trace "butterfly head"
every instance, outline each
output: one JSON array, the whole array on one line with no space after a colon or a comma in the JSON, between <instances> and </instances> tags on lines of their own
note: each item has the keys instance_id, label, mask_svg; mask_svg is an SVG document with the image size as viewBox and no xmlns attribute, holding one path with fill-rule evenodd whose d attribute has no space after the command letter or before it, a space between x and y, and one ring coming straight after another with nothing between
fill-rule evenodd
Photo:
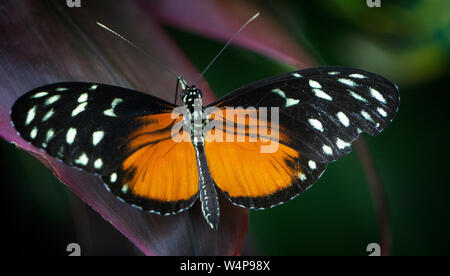
<instances>
[{"instance_id":1,"label":"butterfly head","mask_svg":"<svg viewBox=\"0 0 450 276\"><path fill-rule=\"evenodd\" d=\"M186 86L185 89L182 90L181 97L185 106L193 106L196 99L201 99L202 97L202 91L194 86Z\"/></svg>"}]
</instances>

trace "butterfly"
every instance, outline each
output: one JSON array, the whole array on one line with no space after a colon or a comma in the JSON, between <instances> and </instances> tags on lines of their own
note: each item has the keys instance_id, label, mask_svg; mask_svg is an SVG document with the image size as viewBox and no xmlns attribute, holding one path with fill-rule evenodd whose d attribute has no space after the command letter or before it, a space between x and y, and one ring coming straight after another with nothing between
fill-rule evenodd
<instances>
[{"instance_id":1,"label":"butterfly","mask_svg":"<svg viewBox=\"0 0 450 276\"><path fill-rule=\"evenodd\" d=\"M279 205L301 194L319 179L329 163L351 152L351 144L363 131L375 137L393 120L398 110L399 102L398 86L383 77L363 70L343 67L319 67L292 72L261 80L238 89L207 106L201 105L202 91L179 78L182 89L181 99L187 112L178 112L176 105L150 95L124 88L104 84L80 82L56 83L34 89L20 97L14 104L11 111L11 120L19 135L33 145L65 163L101 177L107 189L122 200L142 210L163 215L172 215L188 209L199 199L204 217L211 228L218 229L220 214L218 193L222 193L234 204L245 208L264 209ZM274 127L278 132L278 137L255 135L254 123ZM225 110L236 107L249 111L245 120L238 122L227 116ZM276 108L277 120L259 115L264 108ZM276 150L264 154L259 148L268 143L275 145ZM231 140L218 141L210 137L231 137ZM187 130L183 128L174 130L176 125L188 126ZM214 128L206 128L214 122ZM212 107L214 112L205 112Z\"/></svg>"}]
</instances>

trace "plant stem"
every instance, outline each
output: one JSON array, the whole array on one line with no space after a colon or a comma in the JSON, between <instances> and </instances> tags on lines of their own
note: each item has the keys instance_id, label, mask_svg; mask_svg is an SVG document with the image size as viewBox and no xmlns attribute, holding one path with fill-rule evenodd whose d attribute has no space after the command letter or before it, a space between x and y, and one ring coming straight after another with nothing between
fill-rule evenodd
<instances>
[{"instance_id":1,"label":"plant stem","mask_svg":"<svg viewBox=\"0 0 450 276\"><path fill-rule=\"evenodd\" d=\"M387 256L391 254L392 235L387 200L384 188L382 184L372 157L370 151L362 137L360 137L354 144L354 148L362 164L371 192L378 218L381 239L380 243L382 256Z\"/></svg>"}]
</instances>

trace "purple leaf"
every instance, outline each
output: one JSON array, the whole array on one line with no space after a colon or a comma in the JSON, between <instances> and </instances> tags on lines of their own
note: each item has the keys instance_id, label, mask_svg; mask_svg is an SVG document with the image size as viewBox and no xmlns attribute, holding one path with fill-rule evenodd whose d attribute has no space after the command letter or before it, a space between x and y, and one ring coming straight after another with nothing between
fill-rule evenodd
<instances>
[{"instance_id":1,"label":"purple leaf","mask_svg":"<svg viewBox=\"0 0 450 276\"><path fill-rule=\"evenodd\" d=\"M233 0L221 1L197 0L179 0L149 1L141 0L140 3L144 8L162 23L188 31L196 33L209 38L226 41L253 15L260 11L261 14L257 20L248 25L242 33L233 40L234 44L262 54L286 64L300 68L311 67L315 63L295 41L288 33L285 27L280 26L275 20L271 12L258 5L256 1Z\"/></svg>"},{"instance_id":2,"label":"purple leaf","mask_svg":"<svg viewBox=\"0 0 450 276\"><path fill-rule=\"evenodd\" d=\"M15 100L21 95L39 86L59 81L88 81L118 85L146 92L172 102L176 83L174 77L169 74L122 41L96 26L95 21L99 21L123 34L178 73L182 73L188 82L194 80L199 74L177 47L149 16L139 10L134 1L110 2L106 5L102 5L95 1L83 1L83 6L79 9L56 4L52 1L24 1L4 0L0 7L0 31L2 35L0 47L0 89L0 137L27 151L39 159L64 183L78 196L111 223L147 255L238 255L248 228L248 210L231 205L227 199L221 198L221 219L219 231L212 231L204 221L198 204L176 216L165 217L142 212L120 201L105 189L99 178L67 166L34 147L19 137L10 122L9 111ZM203 88L205 101L210 101L215 98L203 80L199 85Z\"/></svg>"}]
</instances>

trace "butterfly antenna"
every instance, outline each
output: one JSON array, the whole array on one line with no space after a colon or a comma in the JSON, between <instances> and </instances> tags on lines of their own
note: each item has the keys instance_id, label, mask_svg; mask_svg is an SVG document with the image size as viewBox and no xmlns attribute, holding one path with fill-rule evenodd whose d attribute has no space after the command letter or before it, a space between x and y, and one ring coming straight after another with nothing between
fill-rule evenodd
<instances>
[{"instance_id":1,"label":"butterfly antenna","mask_svg":"<svg viewBox=\"0 0 450 276\"><path fill-rule=\"evenodd\" d=\"M100 22L96 22L96 24L108 31L112 33L126 42L141 52L142 54L151 59L158 65L163 68L172 75L176 78L179 79L179 76L172 71L171 69L164 65L160 62L156 58L149 54L133 43L117 32L108 27L101 23Z\"/></svg>"},{"instance_id":2,"label":"butterfly antenna","mask_svg":"<svg viewBox=\"0 0 450 276\"><path fill-rule=\"evenodd\" d=\"M185 80L180 76L178 76L177 79L176 90L174 91L176 91L174 100L174 104L176 104L178 96L178 88L180 84L183 91L184 90L187 88L187 84Z\"/></svg>"},{"instance_id":3,"label":"butterfly antenna","mask_svg":"<svg viewBox=\"0 0 450 276\"><path fill-rule=\"evenodd\" d=\"M228 41L224 46L219 52L206 67L199 76L194 83L194 85L196 85L206 72L217 59L227 47L242 30L250 23L260 15L260 13L259 12L254 15L245 23L242 26Z\"/></svg>"}]
</instances>

